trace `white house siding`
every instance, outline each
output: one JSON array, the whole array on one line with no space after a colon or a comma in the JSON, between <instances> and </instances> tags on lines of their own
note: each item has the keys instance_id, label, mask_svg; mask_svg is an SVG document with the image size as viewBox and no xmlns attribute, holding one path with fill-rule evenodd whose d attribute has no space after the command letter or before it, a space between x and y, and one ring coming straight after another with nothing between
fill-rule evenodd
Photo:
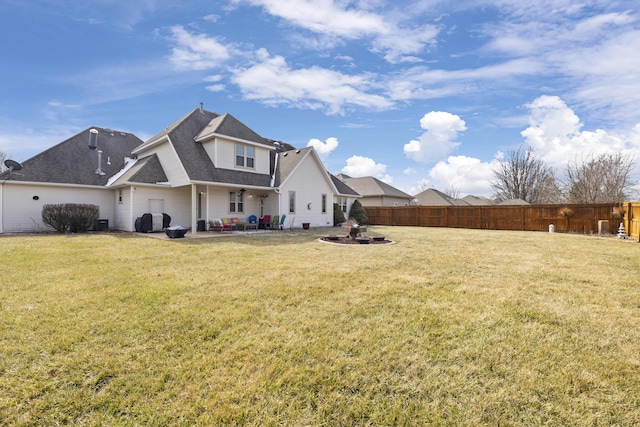
<instances>
[{"instance_id":1,"label":"white house siding","mask_svg":"<svg viewBox=\"0 0 640 427\"><path fill-rule=\"evenodd\" d=\"M205 219L228 217L246 218L252 214L259 218L260 202L259 194L266 194L266 191L250 190L246 191L244 195L244 212L230 212L229 193L232 191L237 192L239 188L231 188L219 186L207 186L207 204L203 215L207 215ZM265 207L265 214L271 213Z\"/></svg>"},{"instance_id":2,"label":"white house siding","mask_svg":"<svg viewBox=\"0 0 640 427\"><path fill-rule=\"evenodd\" d=\"M131 209L132 215L130 219L129 231L133 231L135 226L135 219L146 213L167 213L171 218L171 225L181 225L187 227L191 227L191 185L175 188L171 188L167 186L158 186L136 185L131 188ZM159 205L158 201L162 201L163 208L161 212L151 212L152 205Z\"/></svg>"},{"instance_id":3,"label":"white house siding","mask_svg":"<svg viewBox=\"0 0 640 427\"><path fill-rule=\"evenodd\" d=\"M84 187L57 185L39 185L14 183L3 183L0 195L2 199L0 203L1 208L0 219L1 224L0 231L4 233L47 231L54 230L42 222L42 209L45 204L55 204L72 203L91 204L99 206L99 219L109 219L110 225L114 218L113 191L97 187Z\"/></svg>"},{"instance_id":4,"label":"white house siding","mask_svg":"<svg viewBox=\"0 0 640 427\"><path fill-rule=\"evenodd\" d=\"M154 147L150 150L140 154L139 157L150 155L156 153L169 182L171 182L172 186L181 186L189 184L190 181L182 164L178 156L173 147L167 142Z\"/></svg>"},{"instance_id":5,"label":"white house siding","mask_svg":"<svg viewBox=\"0 0 640 427\"><path fill-rule=\"evenodd\" d=\"M218 137L213 140L209 141L203 143L205 150L216 167L224 169L238 169L263 174L268 174L270 166L269 154L270 150L262 146L249 143L244 143ZM247 145L252 145L255 149L254 169L235 167L235 148L236 144Z\"/></svg>"},{"instance_id":6,"label":"white house siding","mask_svg":"<svg viewBox=\"0 0 640 427\"><path fill-rule=\"evenodd\" d=\"M301 228L303 223L308 223L313 227L327 227L333 225L333 189L323 166L317 163L312 155L308 155L292 174L288 176L286 181L280 188L280 214L287 214L286 227ZM296 191L295 208L295 213L289 213L289 191ZM321 207L321 194L327 194L326 212L322 214Z\"/></svg>"}]
</instances>

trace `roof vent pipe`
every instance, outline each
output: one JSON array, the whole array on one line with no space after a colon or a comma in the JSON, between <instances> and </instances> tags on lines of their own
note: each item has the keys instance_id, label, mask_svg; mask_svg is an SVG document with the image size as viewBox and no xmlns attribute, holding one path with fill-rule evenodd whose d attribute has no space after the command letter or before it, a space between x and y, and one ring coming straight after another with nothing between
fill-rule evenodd
<instances>
[{"instance_id":1,"label":"roof vent pipe","mask_svg":"<svg viewBox=\"0 0 640 427\"><path fill-rule=\"evenodd\" d=\"M203 106L203 102L200 102L200 113L202 114L204 113Z\"/></svg>"},{"instance_id":2,"label":"roof vent pipe","mask_svg":"<svg viewBox=\"0 0 640 427\"><path fill-rule=\"evenodd\" d=\"M91 130L90 128L89 142L88 146L91 150L95 150L97 147L98 134L98 130L92 128Z\"/></svg>"},{"instance_id":3,"label":"roof vent pipe","mask_svg":"<svg viewBox=\"0 0 640 427\"><path fill-rule=\"evenodd\" d=\"M95 173L99 175L105 175L105 171L104 173L101 168L102 162L102 155L103 151L101 150L97 150L98 156L98 167Z\"/></svg>"}]
</instances>

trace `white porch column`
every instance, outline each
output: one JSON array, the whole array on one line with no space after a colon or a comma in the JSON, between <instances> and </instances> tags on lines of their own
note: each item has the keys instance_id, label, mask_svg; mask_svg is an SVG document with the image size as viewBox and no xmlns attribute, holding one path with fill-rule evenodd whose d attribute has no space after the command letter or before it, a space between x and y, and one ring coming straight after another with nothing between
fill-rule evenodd
<instances>
[{"instance_id":1,"label":"white porch column","mask_svg":"<svg viewBox=\"0 0 640 427\"><path fill-rule=\"evenodd\" d=\"M191 184L192 191L191 194L191 234L197 234L197 196L198 198L197 189L197 185Z\"/></svg>"}]
</instances>

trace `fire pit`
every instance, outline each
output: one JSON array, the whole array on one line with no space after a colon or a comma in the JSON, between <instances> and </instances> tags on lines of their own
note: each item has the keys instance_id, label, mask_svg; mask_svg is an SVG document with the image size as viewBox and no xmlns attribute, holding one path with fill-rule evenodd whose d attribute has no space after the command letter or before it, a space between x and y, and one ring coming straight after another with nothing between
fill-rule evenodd
<instances>
[{"instance_id":1,"label":"fire pit","mask_svg":"<svg viewBox=\"0 0 640 427\"><path fill-rule=\"evenodd\" d=\"M368 227L356 224L347 224L341 226L342 230L348 232L351 238L355 240L358 236L360 236L362 232L366 232Z\"/></svg>"}]
</instances>

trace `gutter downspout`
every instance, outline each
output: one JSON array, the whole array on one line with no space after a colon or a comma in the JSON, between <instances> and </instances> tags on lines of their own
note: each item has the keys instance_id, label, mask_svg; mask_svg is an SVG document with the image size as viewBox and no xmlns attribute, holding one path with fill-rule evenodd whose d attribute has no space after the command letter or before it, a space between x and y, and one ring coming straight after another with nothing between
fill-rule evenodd
<instances>
[{"instance_id":1,"label":"gutter downspout","mask_svg":"<svg viewBox=\"0 0 640 427\"><path fill-rule=\"evenodd\" d=\"M273 188L275 184L275 175L278 167L279 153L276 152L274 167L274 171L272 176L271 177L270 187L272 187Z\"/></svg>"}]
</instances>

